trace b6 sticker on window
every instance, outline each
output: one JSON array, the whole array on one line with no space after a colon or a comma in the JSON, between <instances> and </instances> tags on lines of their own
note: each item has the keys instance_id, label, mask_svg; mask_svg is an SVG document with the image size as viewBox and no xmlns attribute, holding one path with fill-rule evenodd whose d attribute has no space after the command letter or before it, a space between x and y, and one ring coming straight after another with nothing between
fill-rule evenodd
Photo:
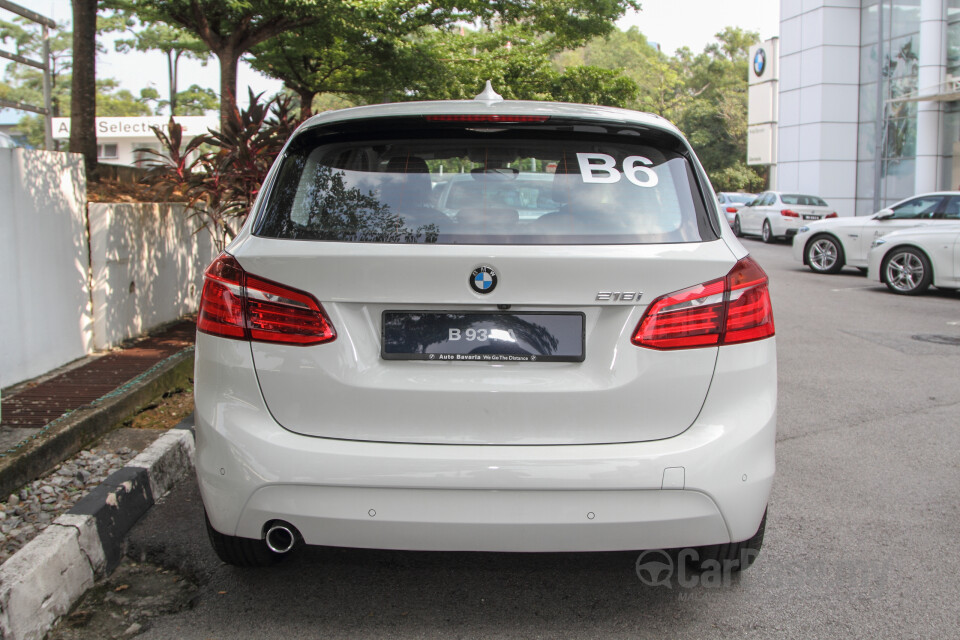
<instances>
[{"instance_id":1,"label":"b6 sticker on window","mask_svg":"<svg viewBox=\"0 0 960 640\"><path fill-rule=\"evenodd\" d=\"M623 161L621 169L617 168L615 158L607 154L597 153L577 153L576 155L583 183L618 183L624 175L633 184L640 187L655 187L658 183L658 177L655 171L651 168L653 164L648 158L641 156L628 156Z\"/></svg>"}]
</instances>

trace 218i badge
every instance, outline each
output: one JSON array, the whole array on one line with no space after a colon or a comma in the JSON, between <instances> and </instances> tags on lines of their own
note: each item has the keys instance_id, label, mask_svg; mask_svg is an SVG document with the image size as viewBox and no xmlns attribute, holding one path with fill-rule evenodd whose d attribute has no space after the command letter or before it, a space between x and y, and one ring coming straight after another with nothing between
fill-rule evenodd
<instances>
[{"instance_id":1,"label":"218i badge","mask_svg":"<svg viewBox=\"0 0 960 640\"><path fill-rule=\"evenodd\" d=\"M469 284L474 291L480 294L487 294L493 291L496 287L498 283L498 278L496 272L490 267L485 265L476 268L471 273L469 277Z\"/></svg>"}]
</instances>

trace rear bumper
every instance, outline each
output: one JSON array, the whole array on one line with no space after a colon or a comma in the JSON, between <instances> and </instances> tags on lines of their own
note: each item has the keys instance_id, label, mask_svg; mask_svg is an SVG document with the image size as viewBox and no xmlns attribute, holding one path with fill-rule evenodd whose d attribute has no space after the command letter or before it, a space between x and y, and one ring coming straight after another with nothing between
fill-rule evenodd
<instances>
[{"instance_id":1,"label":"rear bumper","mask_svg":"<svg viewBox=\"0 0 960 640\"><path fill-rule=\"evenodd\" d=\"M421 550L524 551L596 551L706 545L747 539L756 531L767 503L775 467L776 393L775 343L773 339L719 349L715 382L695 423L680 436L656 441L597 445L513 446L401 444L327 439L295 434L280 427L266 409L251 365L249 344L198 335L196 380L197 470L203 500L213 527L223 533L259 539L268 520L283 519L298 527L307 544Z\"/></svg>"},{"instance_id":2,"label":"rear bumper","mask_svg":"<svg viewBox=\"0 0 960 640\"><path fill-rule=\"evenodd\" d=\"M767 217L771 224L771 230L774 236L791 238L796 235L798 230L802 224L798 219L785 217L778 215L772 215Z\"/></svg>"}]
</instances>

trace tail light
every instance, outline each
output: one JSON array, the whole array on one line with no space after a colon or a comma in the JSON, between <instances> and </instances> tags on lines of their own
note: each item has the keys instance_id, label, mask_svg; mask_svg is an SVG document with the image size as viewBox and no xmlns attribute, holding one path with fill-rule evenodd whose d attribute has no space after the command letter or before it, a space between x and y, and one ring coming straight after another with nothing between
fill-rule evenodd
<instances>
[{"instance_id":1,"label":"tail light","mask_svg":"<svg viewBox=\"0 0 960 640\"><path fill-rule=\"evenodd\" d=\"M838 216L839 215L835 212L832 212L823 217L826 219L833 218L837 218Z\"/></svg>"},{"instance_id":2,"label":"tail light","mask_svg":"<svg viewBox=\"0 0 960 640\"><path fill-rule=\"evenodd\" d=\"M767 276L758 264L749 256L739 260L725 277L662 296L652 302L637 326L632 341L634 345L661 350L680 349L733 344L763 339L774 335L775 330Z\"/></svg>"},{"instance_id":3,"label":"tail light","mask_svg":"<svg viewBox=\"0 0 960 640\"><path fill-rule=\"evenodd\" d=\"M798 218L799 218L799 213L796 212L789 209L783 209L785 210L781 210L781 216L785 217Z\"/></svg>"},{"instance_id":4,"label":"tail light","mask_svg":"<svg viewBox=\"0 0 960 640\"><path fill-rule=\"evenodd\" d=\"M733 207L727 207L726 210L726 212L731 213L737 213L737 208Z\"/></svg>"},{"instance_id":5,"label":"tail light","mask_svg":"<svg viewBox=\"0 0 960 640\"><path fill-rule=\"evenodd\" d=\"M197 330L213 335L235 339L307 346L335 340L336 332L318 301L310 294L246 273L234 257L224 252L206 269L197 322Z\"/></svg>"}]
</instances>

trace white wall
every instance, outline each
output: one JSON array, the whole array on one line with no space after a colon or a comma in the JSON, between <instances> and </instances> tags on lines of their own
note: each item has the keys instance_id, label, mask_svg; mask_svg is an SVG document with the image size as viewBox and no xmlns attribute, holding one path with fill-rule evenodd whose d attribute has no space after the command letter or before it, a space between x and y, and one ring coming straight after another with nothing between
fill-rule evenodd
<instances>
[{"instance_id":1,"label":"white wall","mask_svg":"<svg viewBox=\"0 0 960 640\"><path fill-rule=\"evenodd\" d=\"M197 309L204 268L217 256L210 235L204 230L194 233L198 223L187 215L182 204L86 204L86 186L81 155L20 149L0 149L0 389L48 372L96 350L106 349Z\"/></svg>"},{"instance_id":2,"label":"white wall","mask_svg":"<svg viewBox=\"0 0 960 640\"><path fill-rule=\"evenodd\" d=\"M0 149L0 308L0 388L34 377L87 354L92 344L92 322L88 284L88 256L84 213L85 181L81 155L21 149Z\"/></svg>"},{"instance_id":3,"label":"white wall","mask_svg":"<svg viewBox=\"0 0 960 640\"><path fill-rule=\"evenodd\" d=\"M205 230L194 233L198 225L195 219L187 217L182 204L113 204L89 203L94 329L94 348L99 349L109 348L128 338L139 335L153 327L196 311L205 268L217 256L209 233Z\"/></svg>"},{"instance_id":4,"label":"white wall","mask_svg":"<svg viewBox=\"0 0 960 640\"><path fill-rule=\"evenodd\" d=\"M854 215L856 198L860 12L860 0L781 0L778 177L780 190L809 193L821 196L842 215Z\"/></svg>"}]
</instances>

